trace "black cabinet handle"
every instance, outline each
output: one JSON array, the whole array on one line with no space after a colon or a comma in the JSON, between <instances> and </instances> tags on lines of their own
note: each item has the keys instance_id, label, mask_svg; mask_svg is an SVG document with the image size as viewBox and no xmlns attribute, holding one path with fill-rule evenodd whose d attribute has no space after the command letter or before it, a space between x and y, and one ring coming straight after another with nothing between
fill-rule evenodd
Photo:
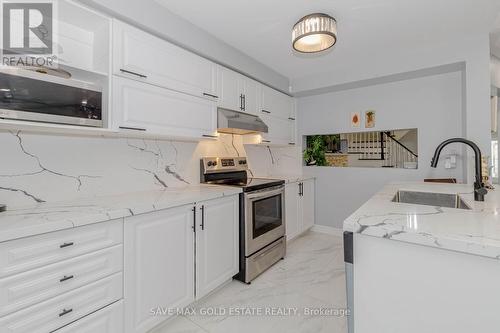
<instances>
[{"instance_id":1,"label":"black cabinet handle","mask_svg":"<svg viewBox=\"0 0 500 333\"><path fill-rule=\"evenodd\" d=\"M261 112L269 114L271 114L271 112L267 110L263 110L265 109L261 110Z\"/></svg>"},{"instance_id":2,"label":"black cabinet handle","mask_svg":"<svg viewBox=\"0 0 500 333\"><path fill-rule=\"evenodd\" d=\"M293 142L289 142L288 145L295 145L295 143Z\"/></svg>"},{"instance_id":3,"label":"black cabinet handle","mask_svg":"<svg viewBox=\"0 0 500 333\"><path fill-rule=\"evenodd\" d=\"M196 209L195 205L192 209L193 213L193 223L192 228L194 233L196 230Z\"/></svg>"},{"instance_id":4,"label":"black cabinet handle","mask_svg":"<svg viewBox=\"0 0 500 333\"><path fill-rule=\"evenodd\" d=\"M58 281L63 282L74 278L74 275L72 275L66 276L66 275Z\"/></svg>"},{"instance_id":5,"label":"black cabinet handle","mask_svg":"<svg viewBox=\"0 0 500 333\"><path fill-rule=\"evenodd\" d=\"M205 224L205 217L204 219L205 212L205 208L203 204L200 209L201 211L201 225L200 225L202 230L204 230Z\"/></svg>"},{"instance_id":6,"label":"black cabinet handle","mask_svg":"<svg viewBox=\"0 0 500 333\"><path fill-rule=\"evenodd\" d=\"M247 110L246 109L246 96L247 95L243 94L243 111Z\"/></svg>"},{"instance_id":7,"label":"black cabinet handle","mask_svg":"<svg viewBox=\"0 0 500 333\"><path fill-rule=\"evenodd\" d=\"M68 243L64 243L60 245L60 248L64 248L69 247L74 245L74 242L66 242Z\"/></svg>"},{"instance_id":8,"label":"black cabinet handle","mask_svg":"<svg viewBox=\"0 0 500 333\"><path fill-rule=\"evenodd\" d=\"M295 118L291 117L288 118L288 119L293 121L296 120Z\"/></svg>"},{"instance_id":9,"label":"black cabinet handle","mask_svg":"<svg viewBox=\"0 0 500 333\"><path fill-rule=\"evenodd\" d=\"M303 182L299 183L299 196L303 196L304 195L303 188L303 183L301 183Z\"/></svg>"},{"instance_id":10,"label":"black cabinet handle","mask_svg":"<svg viewBox=\"0 0 500 333\"><path fill-rule=\"evenodd\" d=\"M204 134L201 136L205 137L212 138L217 138L217 136L215 135Z\"/></svg>"},{"instance_id":11,"label":"black cabinet handle","mask_svg":"<svg viewBox=\"0 0 500 333\"><path fill-rule=\"evenodd\" d=\"M146 129L142 128L133 127L119 126L120 129L131 130L142 131L146 131Z\"/></svg>"},{"instance_id":12,"label":"black cabinet handle","mask_svg":"<svg viewBox=\"0 0 500 333\"><path fill-rule=\"evenodd\" d=\"M72 309L63 309L63 310L60 314L59 312L59 317L65 316L66 315L72 312L74 310Z\"/></svg>"},{"instance_id":13,"label":"black cabinet handle","mask_svg":"<svg viewBox=\"0 0 500 333\"><path fill-rule=\"evenodd\" d=\"M243 110L243 94L240 94L240 110Z\"/></svg>"},{"instance_id":14,"label":"black cabinet handle","mask_svg":"<svg viewBox=\"0 0 500 333\"><path fill-rule=\"evenodd\" d=\"M142 74L138 73L123 69L120 69L121 72L124 73L130 74L136 76L140 77L141 78L147 78L147 76Z\"/></svg>"},{"instance_id":15,"label":"black cabinet handle","mask_svg":"<svg viewBox=\"0 0 500 333\"><path fill-rule=\"evenodd\" d=\"M219 97L215 95L207 93L203 93L204 96L206 96L218 99Z\"/></svg>"},{"instance_id":16,"label":"black cabinet handle","mask_svg":"<svg viewBox=\"0 0 500 333\"><path fill-rule=\"evenodd\" d=\"M262 140L262 142L267 143L271 143L271 141L269 140Z\"/></svg>"}]
</instances>

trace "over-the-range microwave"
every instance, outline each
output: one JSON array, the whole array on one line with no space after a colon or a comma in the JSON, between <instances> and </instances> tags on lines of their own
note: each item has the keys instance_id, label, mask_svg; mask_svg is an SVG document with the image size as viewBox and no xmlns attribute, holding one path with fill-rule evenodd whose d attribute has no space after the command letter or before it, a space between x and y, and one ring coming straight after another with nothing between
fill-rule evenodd
<instances>
[{"instance_id":1,"label":"over-the-range microwave","mask_svg":"<svg viewBox=\"0 0 500 333\"><path fill-rule=\"evenodd\" d=\"M7 119L62 124L97 127L103 127L102 112L102 90L96 85L76 80L57 77L52 75L42 74L21 69L0 69L0 118Z\"/></svg>"}]
</instances>

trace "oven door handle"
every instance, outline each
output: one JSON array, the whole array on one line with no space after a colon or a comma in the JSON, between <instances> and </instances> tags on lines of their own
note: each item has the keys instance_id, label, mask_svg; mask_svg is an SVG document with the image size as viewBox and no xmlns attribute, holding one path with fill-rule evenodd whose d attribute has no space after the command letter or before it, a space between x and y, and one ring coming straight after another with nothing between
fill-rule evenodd
<instances>
[{"instance_id":1,"label":"oven door handle","mask_svg":"<svg viewBox=\"0 0 500 333\"><path fill-rule=\"evenodd\" d=\"M245 193L246 200L247 199L252 201L256 200L274 196L280 194L284 193L284 188L285 187L281 186L280 187L273 190L269 190L253 193Z\"/></svg>"}]
</instances>

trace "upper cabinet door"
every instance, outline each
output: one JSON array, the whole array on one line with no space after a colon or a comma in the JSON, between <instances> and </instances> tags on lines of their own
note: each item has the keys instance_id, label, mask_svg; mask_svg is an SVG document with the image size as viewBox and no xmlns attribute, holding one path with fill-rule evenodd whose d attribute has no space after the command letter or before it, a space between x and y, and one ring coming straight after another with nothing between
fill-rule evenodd
<instances>
[{"instance_id":1,"label":"upper cabinet door","mask_svg":"<svg viewBox=\"0 0 500 333\"><path fill-rule=\"evenodd\" d=\"M293 110L293 100L291 97L284 94L266 86L262 86L262 105L261 112L279 118L284 119L288 119L291 117Z\"/></svg>"},{"instance_id":2,"label":"upper cabinet door","mask_svg":"<svg viewBox=\"0 0 500 333\"><path fill-rule=\"evenodd\" d=\"M113 24L113 62L114 74L134 79L139 80L196 96L216 99L216 65L212 62L136 28L114 19Z\"/></svg>"},{"instance_id":3,"label":"upper cabinet door","mask_svg":"<svg viewBox=\"0 0 500 333\"><path fill-rule=\"evenodd\" d=\"M258 114L260 109L261 99L261 93L262 85L258 82L249 78L244 78L244 90L243 94L244 98L244 112L252 114Z\"/></svg>"},{"instance_id":4,"label":"upper cabinet door","mask_svg":"<svg viewBox=\"0 0 500 333\"><path fill-rule=\"evenodd\" d=\"M233 196L202 202L197 204L198 213L196 231L196 298L199 299L206 295L231 278L239 271L239 198L237 194Z\"/></svg>"},{"instance_id":5,"label":"upper cabinet door","mask_svg":"<svg viewBox=\"0 0 500 333\"><path fill-rule=\"evenodd\" d=\"M128 79L115 76L113 80L113 99L114 121L116 128L128 128L146 131L150 134L155 134L176 137L202 138L206 136L213 135L216 129L216 103L206 99L189 95Z\"/></svg>"},{"instance_id":6,"label":"upper cabinet door","mask_svg":"<svg viewBox=\"0 0 500 333\"><path fill-rule=\"evenodd\" d=\"M218 101L218 106L222 108L243 112L243 96L244 86L243 77L238 73L221 66L217 66L217 84L218 90L217 94L219 98Z\"/></svg>"}]
</instances>

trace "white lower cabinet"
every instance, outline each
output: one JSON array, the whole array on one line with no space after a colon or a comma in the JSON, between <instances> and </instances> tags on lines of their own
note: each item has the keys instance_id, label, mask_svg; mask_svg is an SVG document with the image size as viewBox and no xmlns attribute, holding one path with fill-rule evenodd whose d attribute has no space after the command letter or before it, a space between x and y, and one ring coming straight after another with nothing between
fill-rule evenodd
<instances>
[{"instance_id":1,"label":"white lower cabinet","mask_svg":"<svg viewBox=\"0 0 500 333\"><path fill-rule=\"evenodd\" d=\"M201 202L194 205L188 205L130 217L125 220L124 253L124 316L126 333L140 333L147 332L170 317L172 313L165 313L166 310L182 308L206 295L233 277L239 270L239 195L234 195Z\"/></svg>"},{"instance_id":2,"label":"white lower cabinet","mask_svg":"<svg viewBox=\"0 0 500 333\"><path fill-rule=\"evenodd\" d=\"M82 287L16 312L12 314L0 318L0 332L5 333L44 333L51 332L85 316L122 298L123 285L122 282L123 278L122 273L117 273L113 275Z\"/></svg>"},{"instance_id":3,"label":"white lower cabinet","mask_svg":"<svg viewBox=\"0 0 500 333\"><path fill-rule=\"evenodd\" d=\"M290 183L285 185L285 212L286 230L287 240L293 239L300 233L299 218L299 202L300 198L299 195L300 191L300 187L298 183Z\"/></svg>"},{"instance_id":4,"label":"white lower cabinet","mask_svg":"<svg viewBox=\"0 0 500 333\"><path fill-rule=\"evenodd\" d=\"M56 331L56 333L123 333L123 299L106 307L77 321L66 326Z\"/></svg>"},{"instance_id":5,"label":"white lower cabinet","mask_svg":"<svg viewBox=\"0 0 500 333\"><path fill-rule=\"evenodd\" d=\"M154 314L158 308L181 308L194 301L194 236L193 227L194 205L189 205L136 216L125 219L124 254L124 290L125 308L124 312L125 324L125 332L130 333L146 332L169 317Z\"/></svg>"},{"instance_id":6,"label":"white lower cabinet","mask_svg":"<svg viewBox=\"0 0 500 333\"><path fill-rule=\"evenodd\" d=\"M200 139L213 136L216 130L217 115L216 102L148 84L125 78L113 76L113 120L115 128L125 130L133 130L161 136L182 137Z\"/></svg>"},{"instance_id":7,"label":"white lower cabinet","mask_svg":"<svg viewBox=\"0 0 500 333\"><path fill-rule=\"evenodd\" d=\"M217 199L198 203L197 207L198 211L196 233L196 298L199 299L206 295L226 281L234 276L239 270L239 203L237 195L225 198Z\"/></svg>"},{"instance_id":8,"label":"white lower cabinet","mask_svg":"<svg viewBox=\"0 0 500 333\"><path fill-rule=\"evenodd\" d=\"M315 183L314 179L310 179L287 184L285 187L285 203L286 231L288 240L292 239L311 228L314 224L315 218Z\"/></svg>"}]
</instances>

